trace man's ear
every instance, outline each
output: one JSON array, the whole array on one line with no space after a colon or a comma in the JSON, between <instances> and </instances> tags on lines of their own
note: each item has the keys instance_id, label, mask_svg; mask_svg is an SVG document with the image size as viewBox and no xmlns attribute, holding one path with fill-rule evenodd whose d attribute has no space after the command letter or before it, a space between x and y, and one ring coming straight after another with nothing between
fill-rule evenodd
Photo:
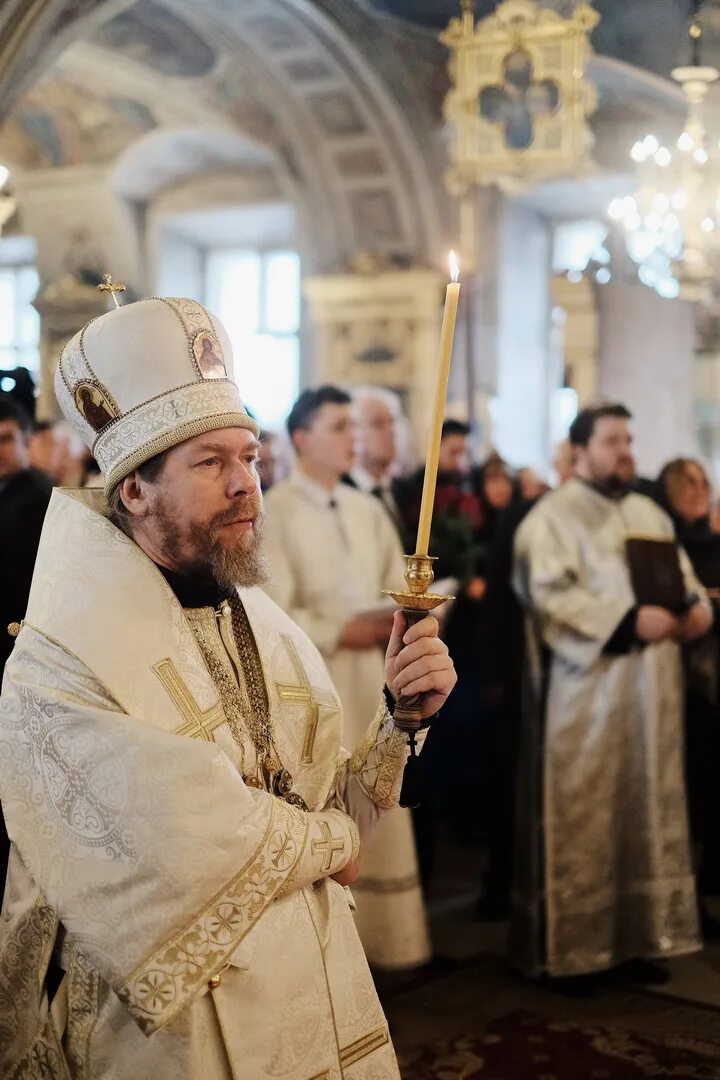
<instances>
[{"instance_id":1,"label":"man's ear","mask_svg":"<svg viewBox=\"0 0 720 1080\"><path fill-rule=\"evenodd\" d=\"M296 455L301 456L305 440L305 429L299 428L294 431L290 437L290 441L293 449Z\"/></svg>"},{"instance_id":2,"label":"man's ear","mask_svg":"<svg viewBox=\"0 0 720 1080\"><path fill-rule=\"evenodd\" d=\"M126 510L134 517L144 517L149 509L146 486L142 481L137 470L135 470L122 480L119 486L119 493Z\"/></svg>"}]
</instances>

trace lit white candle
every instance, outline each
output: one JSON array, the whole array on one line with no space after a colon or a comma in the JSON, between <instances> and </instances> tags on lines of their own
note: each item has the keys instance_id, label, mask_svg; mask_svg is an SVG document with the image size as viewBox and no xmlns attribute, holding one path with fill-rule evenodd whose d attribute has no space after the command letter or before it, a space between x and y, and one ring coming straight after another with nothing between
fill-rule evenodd
<instances>
[{"instance_id":1,"label":"lit white candle","mask_svg":"<svg viewBox=\"0 0 720 1080\"><path fill-rule=\"evenodd\" d=\"M432 415L426 462L416 549L416 555L428 555L442 431L455 327L460 290L458 261L452 250L449 256L451 279L447 286L443 319L440 340L438 364Z\"/></svg>"}]
</instances>

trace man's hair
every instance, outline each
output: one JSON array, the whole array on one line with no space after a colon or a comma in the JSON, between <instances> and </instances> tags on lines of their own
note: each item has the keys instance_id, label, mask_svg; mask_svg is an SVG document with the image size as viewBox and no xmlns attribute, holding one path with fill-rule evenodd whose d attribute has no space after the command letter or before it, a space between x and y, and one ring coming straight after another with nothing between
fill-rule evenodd
<instances>
[{"instance_id":1,"label":"man's hair","mask_svg":"<svg viewBox=\"0 0 720 1080\"><path fill-rule=\"evenodd\" d=\"M464 437L469 437L472 429L469 423L455 419L447 419L442 423L441 436L441 441L447 437L456 435Z\"/></svg>"},{"instance_id":2,"label":"man's hair","mask_svg":"<svg viewBox=\"0 0 720 1080\"><path fill-rule=\"evenodd\" d=\"M109 520L119 529L131 538L133 534L133 516L126 507L122 499L120 490L121 482L112 489L107 498ZM168 451L166 450L145 462L137 468L137 472L143 480L149 483L156 482L163 470Z\"/></svg>"},{"instance_id":3,"label":"man's hair","mask_svg":"<svg viewBox=\"0 0 720 1080\"><path fill-rule=\"evenodd\" d=\"M22 406L11 396L5 393L0 393L0 422L7 421L14 421L25 436L27 437L32 434L33 426L31 418Z\"/></svg>"},{"instance_id":4,"label":"man's hair","mask_svg":"<svg viewBox=\"0 0 720 1080\"><path fill-rule=\"evenodd\" d=\"M316 388L305 390L299 397L293 406L287 418L287 428L290 438L299 429L308 430L312 425L319 410L326 404L347 405L351 404L351 397L347 392L334 385L327 384Z\"/></svg>"},{"instance_id":5,"label":"man's hair","mask_svg":"<svg viewBox=\"0 0 720 1080\"><path fill-rule=\"evenodd\" d=\"M609 403L593 407L586 407L579 412L569 429L569 441L573 447L587 447L594 432L597 421L605 417L610 417L628 420L632 418L632 413L621 403Z\"/></svg>"},{"instance_id":6,"label":"man's hair","mask_svg":"<svg viewBox=\"0 0 720 1080\"><path fill-rule=\"evenodd\" d=\"M367 385L352 387L352 401L356 406L369 401L379 401L383 403L394 418L398 419L402 418L402 408L400 399L397 393L384 387Z\"/></svg>"}]
</instances>

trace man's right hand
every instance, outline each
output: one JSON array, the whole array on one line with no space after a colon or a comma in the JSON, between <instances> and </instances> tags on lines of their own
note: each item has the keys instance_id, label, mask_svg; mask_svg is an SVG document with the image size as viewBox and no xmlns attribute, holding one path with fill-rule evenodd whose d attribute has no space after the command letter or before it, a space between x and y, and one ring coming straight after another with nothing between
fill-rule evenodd
<instances>
[{"instance_id":1,"label":"man's right hand","mask_svg":"<svg viewBox=\"0 0 720 1080\"><path fill-rule=\"evenodd\" d=\"M335 874L331 875L333 880L344 886L352 886L359 876L360 864L360 855L355 860L346 865L342 870Z\"/></svg>"},{"instance_id":2,"label":"man's right hand","mask_svg":"<svg viewBox=\"0 0 720 1080\"><path fill-rule=\"evenodd\" d=\"M379 645L385 647L391 635L393 623L393 611L376 613L362 612L352 617L344 627L339 640L340 647L358 650L368 649Z\"/></svg>"},{"instance_id":3,"label":"man's right hand","mask_svg":"<svg viewBox=\"0 0 720 1080\"><path fill-rule=\"evenodd\" d=\"M639 606L636 620L635 631L638 638L647 643L657 643L671 638L677 635L679 628L679 619L664 608L652 605Z\"/></svg>"}]
</instances>

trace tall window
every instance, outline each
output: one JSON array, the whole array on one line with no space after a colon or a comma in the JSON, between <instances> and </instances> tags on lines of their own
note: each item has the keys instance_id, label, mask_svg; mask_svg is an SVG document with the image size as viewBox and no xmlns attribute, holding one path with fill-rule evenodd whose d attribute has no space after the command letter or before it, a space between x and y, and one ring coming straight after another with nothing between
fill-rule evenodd
<instances>
[{"instance_id":1,"label":"tall window","mask_svg":"<svg viewBox=\"0 0 720 1080\"><path fill-rule=\"evenodd\" d=\"M12 237L0 243L0 370L6 370L21 366L28 368L36 377L39 372L39 353L40 319L32 303L37 292L39 281L37 272L31 261L32 257L26 238ZM3 385L0 389L10 389Z\"/></svg>"},{"instance_id":2,"label":"tall window","mask_svg":"<svg viewBox=\"0 0 720 1080\"><path fill-rule=\"evenodd\" d=\"M209 308L218 314L229 335L233 349L235 378L244 401L262 427L274 429L281 426L298 394L299 382L300 262L297 254L290 251L257 252L239 249L209 251L206 267L206 301Z\"/></svg>"}]
</instances>

